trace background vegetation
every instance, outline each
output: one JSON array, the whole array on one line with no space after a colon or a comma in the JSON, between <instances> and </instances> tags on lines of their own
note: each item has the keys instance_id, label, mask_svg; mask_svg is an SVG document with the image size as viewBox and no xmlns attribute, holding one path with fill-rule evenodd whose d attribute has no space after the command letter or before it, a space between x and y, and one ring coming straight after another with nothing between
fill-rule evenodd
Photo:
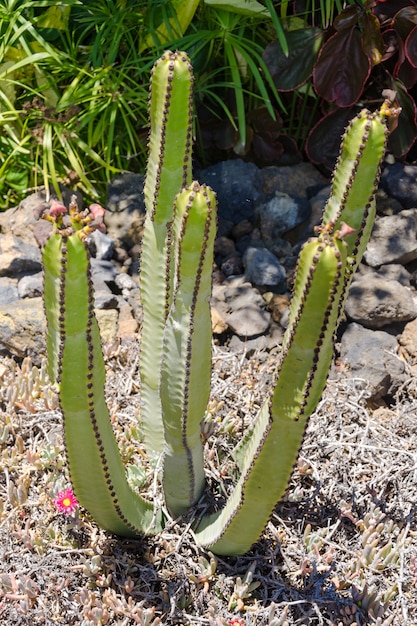
<instances>
[{"instance_id":1,"label":"background vegetation","mask_svg":"<svg viewBox=\"0 0 417 626\"><path fill-rule=\"evenodd\" d=\"M60 0L0 0L0 209L7 209L40 185L51 185L58 194L60 183L79 187L88 198L104 199L107 181L121 170L144 171L146 155L148 90L150 69L165 48L186 50L192 59L196 77L196 110L197 162L203 166L220 159L237 156L255 160L259 164L290 163L305 157L331 170L344 125L364 103L374 107L384 89L394 89L404 112L390 144L397 157L408 154L417 134L413 88L417 79L417 8L414 0L279 0Z\"/></svg>"}]
</instances>

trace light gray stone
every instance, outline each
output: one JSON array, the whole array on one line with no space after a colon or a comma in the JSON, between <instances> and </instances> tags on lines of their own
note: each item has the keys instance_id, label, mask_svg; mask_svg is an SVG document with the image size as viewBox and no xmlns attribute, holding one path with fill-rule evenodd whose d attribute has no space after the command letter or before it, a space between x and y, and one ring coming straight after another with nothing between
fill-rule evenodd
<instances>
[{"instance_id":1,"label":"light gray stone","mask_svg":"<svg viewBox=\"0 0 417 626\"><path fill-rule=\"evenodd\" d=\"M11 308L11 305L0 305L0 350L22 358L26 356L31 356L36 364L40 364L40 357L46 353L45 338L46 325L42 298L31 298L17 301Z\"/></svg>"},{"instance_id":2,"label":"light gray stone","mask_svg":"<svg viewBox=\"0 0 417 626\"><path fill-rule=\"evenodd\" d=\"M394 392L405 379L405 363L397 356L398 344L395 337L383 331L376 331L365 328L358 324L352 323L347 328L342 337L340 348L340 356L343 366L341 376L362 380L362 387L367 389L372 399L376 400Z\"/></svg>"},{"instance_id":3,"label":"light gray stone","mask_svg":"<svg viewBox=\"0 0 417 626\"><path fill-rule=\"evenodd\" d=\"M284 288L286 280L286 273L284 268L280 263L274 254L265 248L259 248L249 247L245 252L243 256L243 261L245 268L245 279L255 285L267 288Z\"/></svg>"},{"instance_id":4,"label":"light gray stone","mask_svg":"<svg viewBox=\"0 0 417 626\"><path fill-rule=\"evenodd\" d=\"M412 296L411 291L396 281L384 279L372 273L368 273L362 276L358 276L352 283L347 300L345 310L348 317L368 328L380 328L396 322L403 322L413 320L417 315L417 308Z\"/></svg>"},{"instance_id":5,"label":"light gray stone","mask_svg":"<svg viewBox=\"0 0 417 626\"><path fill-rule=\"evenodd\" d=\"M37 272L41 270L41 253L39 249L36 245L29 243L10 233L6 234L0 234L0 276L19 277L24 274Z\"/></svg>"},{"instance_id":6,"label":"light gray stone","mask_svg":"<svg viewBox=\"0 0 417 626\"><path fill-rule=\"evenodd\" d=\"M417 258L417 209L410 209L394 215L377 218L366 250L364 254L364 259L369 266L376 267L390 263L400 263L405 264Z\"/></svg>"},{"instance_id":7,"label":"light gray stone","mask_svg":"<svg viewBox=\"0 0 417 626\"><path fill-rule=\"evenodd\" d=\"M40 272L35 274L30 275L26 275L21 278L18 283L18 293L20 298L29 298L38 297L42 295L43 291L43 274L44 273Z\"/></svg>"},{"instance_id":8,"label":"light gray stone","mask_svg":"<svg viewBox=\"0 0 417 626\"><path fill-rule=\"evenodd\" d=\"M9 277L4 276L0 278L0 305L6 305L14 302L19 299L19 295L18 290L17 283L16 279L9 278Z\"/></svg>"}]
</instances>

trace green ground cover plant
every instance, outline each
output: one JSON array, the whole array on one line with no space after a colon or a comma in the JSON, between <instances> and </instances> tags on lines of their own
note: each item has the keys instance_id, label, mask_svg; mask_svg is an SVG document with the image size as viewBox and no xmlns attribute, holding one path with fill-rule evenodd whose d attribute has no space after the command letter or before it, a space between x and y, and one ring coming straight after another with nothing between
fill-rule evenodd
<instances>
[{"instance_id":1,"label":"green ground cover plant","mask_svg":"<svg viewBox=\"0 0 417 626\"><path fill-rule=\"evenodd\" d=\"M91 199L104 198L106 185L110 178L122 170L143 171L146 162L147 108L150 68L168 43L175 49L186 49L193 58L196 76L196 98L211 110L221 105L221 115L230 118L245 144L247 101L250 97L261 99L272 115L271 93L279 103L279 97L261 56L264 47L276 33L270 28L265 33L258 27L271 22L272 3L268 2L269 10L257 2L187 2L177 0L158 2L123 0L84 2L80 0L64 0L58 6L49 0L3 0L0 4L0 28L2 40L0 50L0 205L5 209L25 193L42 185L59 195L59 184L77 187ZM225 90L233 93L233 105L228 107L223 98Z\"/></svg>"}]
</instances>

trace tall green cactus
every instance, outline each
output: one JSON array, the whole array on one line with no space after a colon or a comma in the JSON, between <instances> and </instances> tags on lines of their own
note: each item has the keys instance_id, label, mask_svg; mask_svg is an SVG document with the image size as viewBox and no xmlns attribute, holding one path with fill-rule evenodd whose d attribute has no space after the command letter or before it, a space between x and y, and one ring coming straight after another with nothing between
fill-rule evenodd
<instances>
[{"instance_id":1,"label":"tall green cactus","mask_svg":"<svg viewBox=\"0 0 417 626\"><path fill-rule=\"evenodd\" d=\"M151 80L150 123L149 153L144 193L147 212L142 247L141 272L140 276L143 313L140 366L143 428L146 441L156 451L161 451L164 444L161 403L159 391L159 370L162 353L162 340L166 318L172 301L175 257L170 255L181 219L180 215L176 216L177 228L173 222L173 206L175 197L181 189L191 184L192 118L192 70L188 57L184 54L165 53L153 68Z\"/></svg>"},{"instance_id":2,"label":"tall green cactus","mask_svg":"<svg viewBox=\"0 0 417 626\"><path fill-rule=\"evenodd\" d=\"M191 180L191 145L192 77L189 59L182 53L166 52L155 66L152 78L149 156L145 193L147 212L141 264L141 293L144 315L141 342L141 389L143 404L140 420L149 449L163 454L162 484L168 509L174 517L189 509L203 494L205 481L200 427L210 392L211 352L211 327L209 303L216 219L216 203L213 191ZM224 508L203 519L195 530L199 544L220 554L243 554L259 537L275 505L285 491L300 448L307 422L323 391L332 355L333 341L351 278L364 250L372 227L375 208L374 195L387 136L385 117L393 114L388 102L377 113L362 111L347 128L334 176L332 190L317 236L309 240L300 252L287 330L270 397L266 398L253 427L245 440L239 479ZM67 216L64 206L52 209L47 217L55 225L43 253L45 276L44 300L48 326L47 341L50 377L57 381L64 420L65 443L73 488L81 503L104 528L123 536L159 531L163 526L162 513L129 488L104 398L104 366L97 323L94 314L89 255L86 241L91 230L102 221L95 208L81 212L73 203Z\"/></svg>"}]
</instances>

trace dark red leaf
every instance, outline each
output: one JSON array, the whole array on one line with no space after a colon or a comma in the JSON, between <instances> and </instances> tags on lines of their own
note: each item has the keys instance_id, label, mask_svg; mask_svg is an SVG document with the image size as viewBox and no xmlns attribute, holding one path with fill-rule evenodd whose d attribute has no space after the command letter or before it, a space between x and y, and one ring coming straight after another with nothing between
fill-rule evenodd
<instances>
[{"instance_id":1,"label":"dark red leaf","mask_svg":"<svg viewBox=\"0 0 417 626\"><path fill-rule=\"evenodd\" d=\"M306 152L310 161L318 165L322 165L331 172L333 170L339 153L340 148L341 138L350 120L356 115L358 111L357 107L350 107L336 110L322 118L312 129L307 139L306 146Z\"/></svg>"},{"instance_id":2,"label":"dark red leaf","mask_svg":"<svg viewBox=\"0 0 417 626\"><path fill-rule=\"evenodd\" d=\"M371 61L363 50L360 31L354 28L335 33L323 46L313 70L314 85L318 95L330 102L334 102L340 107L347 107L352 105L359 99L371 69Z\"/></svg>"},{"instance_id":3,"label":"dark red leaf","mask_svg":"<svg viewBox=\"0 0 417 626\"><path fill-rule=\"evenodd\" d=\"M398 57L392 72L393 77L398 79L404 84L407 89L411 89L417 81L417 68L413 67L406 57L405 49L405 45L400 38L398 41Z\"/></svg>"},{"instance_id":4,"label":"dark red leaf","mask_svg":"<svg viewBox=\"0 0 417 626\"><path fill-rule=\"evenodd\" d=\"M371 60L373 65L379 64L382 60L384 49L384 42L381 33L379 20L372 13L368 12L362 15L360 20L362 31L362 41L364 52Z\"/></svg>"},{"instance_id":5,"label":"dark red leaf","mask_svg":"<svg viewBox=\"0 0 417 626\"><path fill-rule=\"evenodd\" d=\"M392 57L398 50L398 41L399 37L394 29L389 29L384 31L382 35L384 43L384 51L382 59L382 62L386 61Z\"/></svg>"},{"instance_id":6,"label":"dark red leaf","mask_svg":"<svg viewBox=\"0 0 417 626\"><path fill-rule=\"evenodd\" d=\"M278 162L284 151L284 148L281 142L277 140L267 133L256 133L253 137L252 144L254 153L258 164L262 165L267 164L274 164Z\"/></svg>"},{"instance_id":7,"label":"dark red leaf","mask_svg":"<svg viewBox=\"0 0 417 626\"><path fill-rule=\"evenodd\" d=\"M415 26L408 36L405 42L405 54L407 59L415 69L417 66L417 26Z\"/></svg>"},{"instance_id":8,"label":"dark red leaf","mask_svg":"<svg viewBox=\"0 0 417 626\"><path fill-rule=\"evenodd\" d=\"M413 99L408 93L403 83L398 80L393 80L391 89L395 90L397 99L402 109L401 113L398 119L398 126L389 137L388 144L388 148L397 158L407 154L417 137L416 109L416 105Z\"/></svg>"},{"instance_id":9,"label":"dark red leaf","mask_svg":"<svg viewBox=\"0 0 417 626\"><path fill-rule=\"evenodd\" d=\"M319 52L323 37L323 32L317 28L308 28L287 32L286 37L289 50L288 58L283 53L281 47L278 41L274 41L266 47L263 53L263 58L268 68L276 87L280 91L292 91L302 85L311 75L314 63Z\"/></svg>"},{"instance_id":10,"label":"dark red leaf","mask_svg":"<svg viewBox=\"0 0 417 626\"><path fill-rule=\"evenodd\" d=\"M332 27L333 26L335 30L339 31L356 25L358 21L358 17L360 12L360 7L352 5L348 5L334 20Z\"/></svg>"},{"instance_id":11,"label":"dark red leaf","mask_svg":"<svg viewBox=\"0 0 417 626\"><path fill-rule=\"evenodd\" d=\"M410 64L408 60L405 60L394 75L396 79L397 78L403 83L407 89L411 89L415 85L417 81L417 69Z\"/></svg>"},{"instance_id":12,"label":"dark red leaf","mask_svg":"<svg viewBox=\"0 0 417 626\"><path fill-rule=\"evenodd\" d=\"M390 22L393 17L401 10L404 8L408 8L412 4L417 4L411 0L388 0L384 1L380 0L377 0L376 6L373 8L373 12L379 19L382 23L386 22Z\"/></svg>"},{"instance_id":13,"label":"dark red leaf","mask_svg":"<svg viewBox=\"0 0 417 626\"><path fill-rule=\"evenodd\" d=\"M299 163L304 159L299 149L296 141L291 137L287 135L280 135L280 143L283 147L284 151L279 161L279 165L290 165L294 164Z\"/></svg>"},{"instance_id":14,"label":"dark red leaf","mask_svg":"<svg viewBox=\"0 0 417 626\"><path fill-rule=\"evenodd\" d=\"M280 133L283 125L283 121L281 117L277 111L275 111L275 121L271 116L266 106L260 106L250 112L248 116L248 119L256 132L260 132L267 131L276 135L277 137Z\"/></svg>"},{"instance_id":15,"label":"dark red leaf","mask_svg":"<svg viewBox=\"0 0 417 626\"><path fill-rule=\"evenodd\" d=\"M405 40L408 35L417 23L417 7L408 6L396 12L393 22L393 26L401 38Z\"/></svg>"}]
</instances>

